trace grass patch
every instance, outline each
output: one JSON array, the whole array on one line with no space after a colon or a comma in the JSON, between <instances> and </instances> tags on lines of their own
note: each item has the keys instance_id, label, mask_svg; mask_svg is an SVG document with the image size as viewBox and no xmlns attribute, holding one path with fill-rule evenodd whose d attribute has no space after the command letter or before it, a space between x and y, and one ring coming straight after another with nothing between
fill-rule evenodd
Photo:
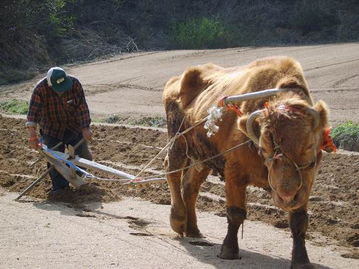
<instances>
[{"instance_id":1,"label":"grass patch","mask_svg":"<svg viewBox=\"0 0 359 269\"><path fill-rule=\"evenodd\" d=\"M119 116L114 114L110 116L99 120L99 122L101 122L113 124L118 124L123 123L124 120L125 119Z\"/></svg>"},{"instance_id":2,"label":"grass patch","mask_svg":"<svg viewBox=\"0 0 359 269\"><path fill-rule=\"evenodd\" d=\"M338 126L331 131L331 135L336 146L339 148L351 151L359 151L359 124L353 123L352 121L348 121Z\"/></svg>"},{"instance_id":3,"label":"grass patch","mask_svg":"<svg viewBox=\"0 0 359 269\"><path fill-rule=\"evenodd\" d=\"M137 125L155 127L166 127L166 121L164 118L160 117L143 117L143 118L135 120L130 121L130 124Z\"/></svg>"},{"instance_id":4,"label":"grass patch","mask_svg":"<svg viewBox=\"0 0 359 269\"><path fill-rule=\"evenodd\" d=\"M26 101L14 99L10 99L12 100L1 101L0 104L0 109L2 112L14 114L20 114L22 115L27 114L29 105L30 104Z\"/></svg>"},{"instance_id":5,"label":"grass patch","mask_svg":"<svg viewBox=\"0 0 359 269\"><path fill-rule=\"evenodd\" d=\"M188 49L220 48L224 48L229 46L231 42L231 36L230 31L222 21L215 19L203 17L204 18L197 18L184 22L174 23L171 28L171 34L173 46L177 48Z\"/></svg>"},{"instance_id":6,"label":"grass patch","mask_svg":"<svg viewBox=\"0 0 359 269\"><path fill-rule=\"evenodd\" d=\"M151 117L134 118L128 117L123 117L115 114L97 121L106 123L115 124L120 124L137 125L150 127L165 128L166 126L166 119L163 119L165 118L159 116Z\"/></svg>"}]
</instances>

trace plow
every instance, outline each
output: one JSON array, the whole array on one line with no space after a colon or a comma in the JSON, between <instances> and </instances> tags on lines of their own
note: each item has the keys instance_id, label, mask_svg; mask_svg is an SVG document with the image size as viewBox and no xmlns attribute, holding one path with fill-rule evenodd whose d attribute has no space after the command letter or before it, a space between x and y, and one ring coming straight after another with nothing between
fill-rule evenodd
<instances>
[{"instance_id":1,"label":"plow","mask_svg":"<svg viewBox=\"0 0 359 269\"><path fill-rule=\"evenodd\" d=\"M86 183L87 180L92 179L117 182L124 185L139 185L151 183L161 183L166 181L166 174L177 172L178 171L173 171L161 174L162 177L155 176L141 177L140 176L152 163L157 158L171 146L175 139L176 139L196 126L191 127L170 140L153 159L144 166L136 176L117 169L92 161L82 158L75 154L76 148L80 146L85 140L80 140L75 146L68 145L65 152L55 150L63 144L60 142L51 149L41 142L39 145L38 152L40 153L40 157L29 166L31 167L35 165L35 164L44 159L48 162L48 168L35 180L21 192L15 200L18 201L41 181L45 179L48 174L55 168L76 190ZM117 177L115 178L104 178L95 175L88 171L94 171L101 172ZM197 163L190 165L193 166L197 165ZM198 125L204 122L202 120Z\"/></svg>"},{"instance_id":2,"label":"plow","mask_svg":"<svg viewBox=\"0 0 359 269\"><path fill-rule=\"evenodd\" d=\"M42 159L46 159L49 165L46 171L44 172L34 181L20 193L20 195L15 199L18 200L36 186L36 184L43 180L52 169L56 169L74 188L78 188L85 184L87 179L113 180L125 184L138 184L143 183L141 178L135 176L108 166L103 165L97 162L88 160L75 155L75 149L85 141L82 139L74 146L68 145L68 146L65 152L56 151L56 148L63 144L61 142L50 149L44 144L40 144L39 151L41 157L32 164L33 165ZM92 174L88 169L107 173L117 177L117 179L101 178Z\"/></svg>"}]
</instances>

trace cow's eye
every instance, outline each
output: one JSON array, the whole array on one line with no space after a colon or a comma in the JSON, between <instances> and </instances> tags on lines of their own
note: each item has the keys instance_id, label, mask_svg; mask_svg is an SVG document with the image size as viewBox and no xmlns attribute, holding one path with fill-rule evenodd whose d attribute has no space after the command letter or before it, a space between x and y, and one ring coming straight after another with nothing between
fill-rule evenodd
<instances>
[{"instance_id":1,"label":"cow's eye","mask_svg":"<svg viewBox=\"0 0 359 269\"><path fill-rule=\"evenodd\" d=\"M259 154L262 155L267 153L266 149L265 149L262 147L260 147L259 150Z\"/></svg>"},{"instance_id":2,"label":"cow's eye","mask_svg":"<svg viewBox=\"0 0 359 269\"><path fill-rule=\"evenodd\" d=\"M308 169L311 169L315 167L316 163L316 161L314 161L310 163L308 167Z\"/></svg>"},{"instance_id":3,"label":"cow's eye","mask_svg":"<svg viewBox=\"0 0 359 269\"><path fill-rule=\"evenodd\" d=\"M313 161L305 165L299 166L299 169L304 170L309 169L313 169L316 165L316 160Z\"/></svg>"},{"instance_id":4,"label":"cow's eye","mask_svg":"<svg viewBox=\"0 0 359 269\"><path fill-rule=\"evenodd\" d=\"M315 144L309 144L311 145L307 146L306 150L308 151L312 149L313 149L314 145Z\"/></svg>"}]
</instances>

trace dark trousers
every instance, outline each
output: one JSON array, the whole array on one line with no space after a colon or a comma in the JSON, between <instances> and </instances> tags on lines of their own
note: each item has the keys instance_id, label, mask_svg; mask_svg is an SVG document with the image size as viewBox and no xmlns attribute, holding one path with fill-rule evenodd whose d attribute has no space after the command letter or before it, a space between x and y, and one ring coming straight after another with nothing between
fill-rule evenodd
<instances>
[{"instance_id":1,"label":"dark trousers","mask_svg":"<svg viewBox=\"0 0 359 269\"><path fill-rule=\"evenodd\" d=\"M60 142L63 142L63 144L54 150L64 152L66 145L70 145L74 146L83 138L81 133L79 134L74 133L66 129L63 139L59 139L46 135L42 135L44 142L50 149ZM50 176L52 183L52 190L54 191L68 187L69 183L61 174L56 171L56 169L52 169L50 172ZM92 156L88 148L86 141L85 141L75 150L75 154L85 159L92 160ZM48 163L47 166L50 167L51 163Z\"/></svg>"}]
</instances>

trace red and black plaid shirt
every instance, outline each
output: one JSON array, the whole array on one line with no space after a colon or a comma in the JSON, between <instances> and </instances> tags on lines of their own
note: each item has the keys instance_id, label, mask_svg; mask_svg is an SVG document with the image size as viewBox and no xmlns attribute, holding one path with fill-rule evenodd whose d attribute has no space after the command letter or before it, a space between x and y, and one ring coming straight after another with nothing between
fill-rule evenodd
<instances>
[{"instance_id":1,"label":"red and black plaid shirt","mask_svg":"<svg viewBox=\"0 0 359 269\"><path fill-rule=\"evenodd\" d=\"M28 115L27 116L28 123L39 123L42 133L62 140L66 128L76 133L80 133L83 128L88 128L91 122L88 108L81 83L76 78L69 76L73 81L73 85L71 89L66 91L60 95L53 90L50 86L48 86L46 78L42 79L34 88L30 102Z\"/></svg>"}]
</instances>

